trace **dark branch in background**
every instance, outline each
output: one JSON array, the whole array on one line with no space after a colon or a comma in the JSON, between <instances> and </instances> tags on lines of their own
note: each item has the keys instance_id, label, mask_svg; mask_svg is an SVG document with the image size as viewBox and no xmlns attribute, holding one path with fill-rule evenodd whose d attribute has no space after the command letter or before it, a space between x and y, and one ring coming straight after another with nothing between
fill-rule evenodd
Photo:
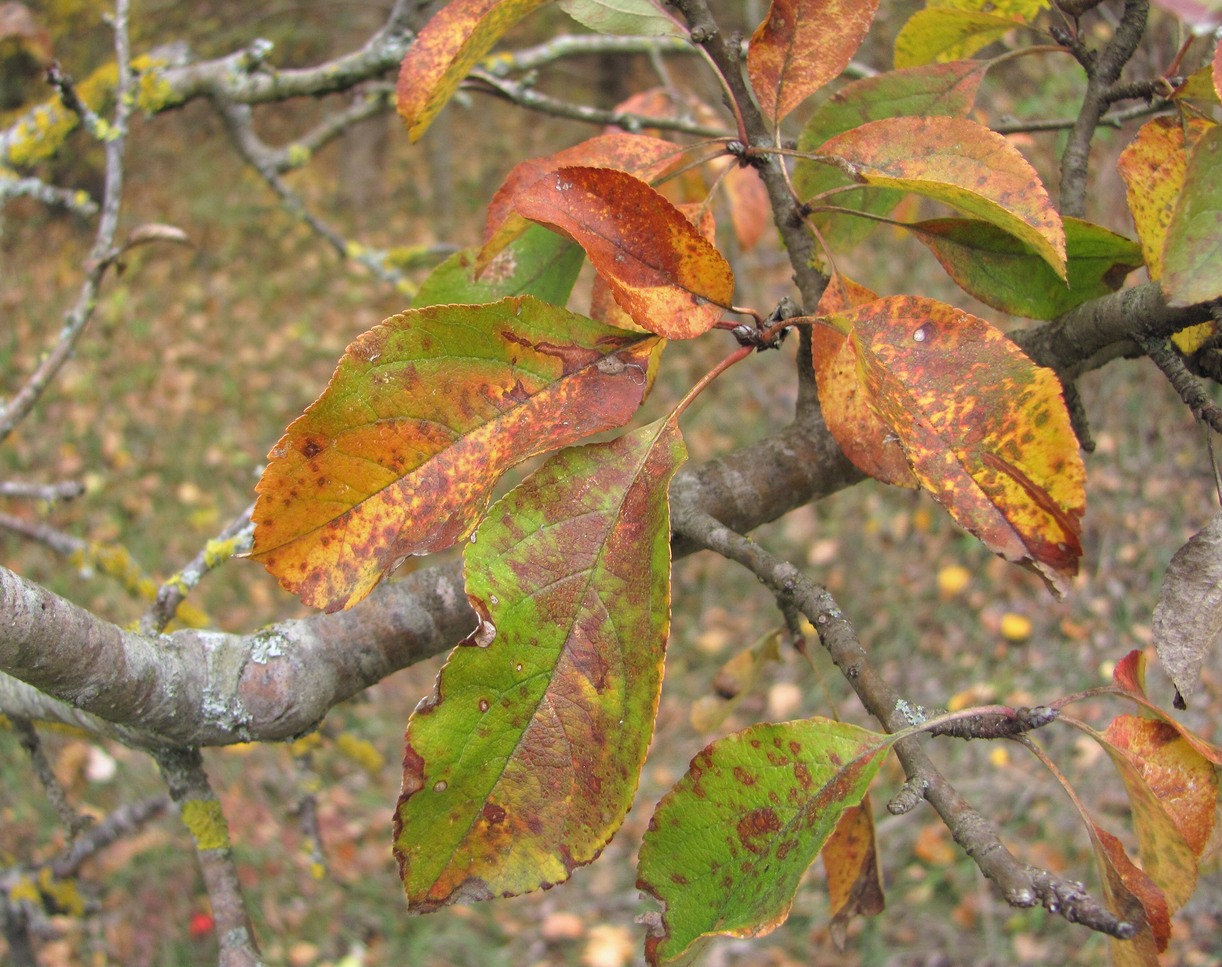
<instances>
[{"instance_id":1,"label":"dark branch in background","mask_svg":"<svg viewBox=\"0 0 1222 967\"><path fill-rule=\"evenodd\" d=\"M1182 359L1166 339L1156 338L1141 338L1140 346L1165 376L1196 418L1205 423L1216 432L1222 433L1222 410L1210 397L1205 388L1186 368Z\"/></svg>"},{"instance_id":2,"label":"dark branch in background","mask_svg":"<svg viewBox=\"0 0 1222 967\"><path fill-rule=\"evenodd\" d=\"M1122 17L1112 38L1100 53L1085 52L1078 41L1061 31L1056 38L1073 52L1087 73L1087 88L1078 116L1062 156L1059 206L1062 215L1084 218L1091 141L1107 106L1111 103L1111 92L1125 66L1133 55L1145 31L1149 5L1147 0L1126 0Z\"/></svg>"},{"instance_id":3,"label":"dark branch in background","mask_svg":"<svg viewBox=\"0 0 1222 967\"><path fill-rule=\"evenodd\" d=\"M61 824L68 832L71 840L89 826L89 820L76 812L68 802L67 795L55 774L43 748L38 734L28 719L17 717L10 717L10 722L30 760L35 772L48 798L56 810Z\"/></svg>"},{"instance_id":4,"label":"dark branch in background","mask_svg":"<svg viewBox=\"0 0 1222 967\"><path fill-rule=\"evenodd\" d=\"M1008 903L1019 908L1043 904L1050 911L1109 935L1125 939L1135 935L1135 926L1113 915L1076 884L1020 862L1006 849L989 822L966 801L935 768L916 737L899 740L894 747L911 785L905 787L910 798L918 793L936 809L958 843L987 877L996 883ZM672 518L676 532L747 568L777 594L791 600L813 624L823 645L867 710L891 733L912 724L904 714L905 704L874 666L859 641L853 627L830 594L801 574L794 566L775 557L755 543L710 516L677 502ZM1052 717L1027 714L1026 728L1044 726Z\"/></svg>"}]
</instances>

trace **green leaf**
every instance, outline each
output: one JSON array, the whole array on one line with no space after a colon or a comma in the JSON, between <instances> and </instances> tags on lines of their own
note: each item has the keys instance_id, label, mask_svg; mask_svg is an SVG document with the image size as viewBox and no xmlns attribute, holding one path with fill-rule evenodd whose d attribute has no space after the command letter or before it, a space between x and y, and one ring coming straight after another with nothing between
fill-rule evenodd
<instances>
[{"instance_id":1,"label":"green leaf","mask_svg":"<svg viewBox=\"0 0 1222 967\"><path fill-rule=\"evenodd\" d=\"M485 306L436 306L396 315L358 338L348 349L324 393L288 429L269 455L253 514L255 537L251 554L306 604L334 611L359 601L406 556L436 552L466 536L476 523L500 474L524 459L624 424L641 404L658 338L606 326L524 295Z\"/></svg>"},{"instance_id":2,"label":"green leaf","mask_svg":"<svg viewBox=\"0 0 1222 967\"><path fill-rule=\"evenodd\" d=\"M835 828L843 810L860 803L895 737L820 718L785 723L756 725L712 743L692 760L687 773L656 807L640 851L637 886L663 903L665 912L654 917L645 952L651 965L670 963L683 956L700 938L714 935L757 936L768 932L785 921L799 882Z\"/></svg>"},{"instance_id":3,"label":"green leaf","mask_svg":"<svg viewBox=\"0 0 1222 967\"><path fill-rule=\"evenodd\" d=\"M687 39L689 31L652 0L559 0L559 5L569 16L586 27L602 33L616 35L663 36Z\"/></svg>"},{"instance_id":4,"label":"green leaf","mask_svg":"<svg viewBox=\"0 0 1222 967\"><path fill-rule=\"evenodd\" d=\"M777 123L809 96L835 78L849 63L868 32L880 0L772 0L768 15L752 36L747 53L748 73L761 108L767 117Z\"/></svg>"},{"instance_id":5,"label":"green leaf","mask_svg":"<svg viewBox=\"0 0 1222 967\"><path fill-rule=\"evenodd\" d=\"M896 38L894 64L897 69L914 67L934 62L943 62L967 58L1020 25L1019 21L993 14L931 6L917 12L904 24Z\"/></svg>"},{"instance_id":6,"label":"green leaf","mask_svg":"<svg viewBox=\"0 0 1222 967\"><path fill-rule=\"evenodd\" d=\"M1190 155L1182 189L1168 228L1164 250L1162 288L1170 306L1189 306L1222 297L1222 126L1214 126L1198 140Z\"/></svg>"},{"instance_id":7,"label":"green leaf","mask_svg":"<svg viewBox=\"0 0 1222 967\"><path fill-rule=\"evenodd\" d=\"M415 711L408 725L403 788L395 818L395 849L411 911L424 913L451 903L517 894L558 883L600 854L630 807L653 728L669 626L670 580L669 481L687 455L675 420L666 418L608 443L565 449L493 507L465 550L468 597L481 618L479 629L455 650L440 674L435 694Z\"/></svg>"},{"instance_id":8,"label":"green leaf","mask_svg":"<svg viewBox=\"0 0 1222 967\"><path fill-rule=\"evenodd\" d=\"M453 0L432 17L417 36L402 61L397 86L397 107L407 126L412 142L419 139L452 96L471 69L514 24L544 4L548 0Z\"/></svg>"},{"instance_id":9,"label":"green leaf","mask_svg":"<svg viewBox=\"0 0 1222 967\"><path fill-rule=\"evenodd\" d=\"M870 122L831 139L818 148L821 154L833 156L849 164L863 183L914 192L988 221L1028 243L1063 279L1065 275L1065 237L1061 220L1035 170L1005 138L970 120L951 117L899 117Z\"/></svg>"},{"instance_id":10,"label":"green leaf","mask_svg":"<svg viewBox=\"0 0 1222 967\"><path fill-rule=\"evenodd\" d=\"M848 84L816 109L800 133L798 150L812 153L832 137L871 121L900 116L942 116L967 117L990 61L962 61L887 72ZM816 212L812 217L824 240L833 249L845 249L860 242L878 226L873 220L829 212ZM825 192L855 184L848 176L834 167L801 158L795 163L793 182L799 198L808 201ZM858 189L838 192L826 200L827 204L886 216L904 196L904 192L878 189Z\"/></svg>"},{"instance_id":11,"label":"green leaf","mask_svg":"<svg viewBox=\"0 0 1222 967\"><path fill-rule=\"evenodd\" d=\"M1074 307L1118 289L1129 273L1143 264L1140 244L1087 221L1064 217L1068 284L1029 246L1011 234L987 222L971 219L939 219L920 222L910 227L960 287L983 302L1001 311L1033 319L1052 319Z\"/></svg>"},{"instance_id":12,"label":"green leaf","mask_svg":"<svg viewBox=\"0 0 1222 967\"><path fill-rule=\"evenodd\" d=\"M566 303L585 257L579 246L541 227L532 225L497 255L476 279L475 274L479 245L456 253L434 269L422 284L413 302L415 307L449 304L487 304L508 296L531 295L545 302L561 306Z\"/></svg>"}]
</instances>

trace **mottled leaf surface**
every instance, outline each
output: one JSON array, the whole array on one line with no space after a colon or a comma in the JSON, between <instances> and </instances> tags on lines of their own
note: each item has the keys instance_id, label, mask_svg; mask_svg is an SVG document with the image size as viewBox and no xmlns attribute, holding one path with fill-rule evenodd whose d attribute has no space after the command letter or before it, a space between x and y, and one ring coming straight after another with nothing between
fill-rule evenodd
<instances>
[{"instance_id":1,"label":"mottled leaf surface","mask_svg":"<svg viewBox=\"0 0 1222 967\"><path fill-rule=\"evenodd\" d=\"M660 176L679 162L683 150L672 142L645 135L614 132L592 138L552 154L519 162L510 172L490 202L484 230L484 245L477 264L480 272L503 247L525 229L528 222L515 212L516 197L546 175L553 176L557 168L574 165L613 168L633 174L645 182Z\"/></svg>"},{"instance_id":2,"label":"mottled leaf surface","mask_svg":"<svg viewBox=\"0 0 1222 967\"><path fill-rule=\"evenodd\" d=\"M972 219L934 219L913 224L910 228L961 288L986 304L1001 311L1033 319L1053 319L1072 308L1117 290L1130 272L1144 264L1139 244L1100 226L1074 218L1063 218L1066 241L1067 281L1063 281L1032 248L1013 235L989 223Z\"/></svg>"},{"instance_id":3,"label":"mottled leaf surface","mask_svg":"<svg viewBox=\"0 0 1222 967\"><path fill-rule=\"evenodd\" d=\"M577 22L598 32L615 35L660 36L686 38L689 32L653 0L559 0L558 5Z\"/></svg>"},{"instance_id":4,"label":"mottled leaf surface","mask_svg":"<svg viewBox=\"0 0 1222 967\"><path fill-rule=\"evenodd\" d=\"M1196 888L1198 862L1211 837L1218 800L1218 776L1213 764L1198 753L1172 725L1165 721L1123 714L1112 721L1102 735L1095 734L1122 777L1132 810L1133 824L1138 837L1143 869L1161 889L1172 913L1182 906Z\"/></svg>"},{"instance_id":5,"label":"mottled leaf surface","mask_svg":"<svg viewBox=\"0 0 1222 967\"><path fill-rule=\"evenodd\" d=\"M453 0L428 21L409 48L401 65L397 86L397 107L407 126L412 142L419 139L454 93L469 71L514 24L548 0Z\"/></svg>"},{"instance_id":6,"label":"mottled leaf surface","mask_svg":"<svg viewBox=\"0 0 1222 967\"><path fill-rule=\"evenodd\" d=\"M772 0L768 15L752 36L747 54L748 73L760 107L771 120L777 123L809 96L835 78L849 63L869 30L880 0Z\"/></svg>"},{"instance_id":7,"label":"mottled leaf surface","mask_svg":"<svg viewBox=\"0 0 1222 967\"><path fill-rule=\"evenodd\" d=\"M846 456L863 472L880 481L910 488L920 487L920 483L912 471L905 452L898 439L875 411L862 387L855 344L842 332L829 326L817 325L811 329L812 358L820 404L829 430ZM829 315L850 310L878 299L874 292L839 275L825 288L816 315Z\"/></svg>"},{"instance_id":8,"label":"mottled leaf surface","mask_svg":"<svg viewBox=\"0 0 1222 967\"><path fill-rule=\"evenodd\" d=\"M970 57L978 51L1002 37L1020 24L1017 20L997 14L932 5L913 14L901 29L895 40L894 64L896 68L909 68L931 63L958 60Z\"/></svg>"},{"instance_id":9,"label":"mottled leaf surface","mask_svg":"<svg viewBox=\"0 0 1222 967\"><path fill-rule=\"evenodd\" d=\"M798 150L812 153L831 138L868 122L899 116L965 116L970 112L989 61L961 61L888 72L851 82L814 110L799 137ZM795 162L793 180L797 195L806 202L824 193L856 184L838 168L800 158ZM831 212L817 212L812 216L823 238L833 250L860 243L878 224L872 220ZM905 195L901 191L859 188L837 192L823 202L830 205L886 216Z\"/></svg>"},{"instance_id":10,"label":"mottled leaf surface","mask_svg":"<svg viewBox=\"0 0 1222 967\"><path fill-rule=\"evenodd\" d=\"M785 723L756 725L712 743L692 760L687 773L657 806L640 850L637 886L662 902L665 911L652 924L646 947L647 961L654 965L673 962L701 938L712 935L759 936L785 921L799 882L835 828L844 810L860 803L894 738L847 724L818 718Z\"/></svg>"},{"instance_id":11,"label":"mottled leaf surface","mask_svg":"<svg viewBox=\"0 0 1222 967\"><path fill-rule=\"evenodd\" d=\"M1222 297L1222 126L1215 125L1203 134L1191 150L1182 188L1168 228L1163 255L1164 274L1160 284L1170 306L1189 306Z\"/></svg>"},{"instance_id":12,"label":"mottled leaf surface","mask_svg":"<svg viewBox=\"0 0 1222 967\"><path fill-rule=\"evenodd\" d=\"M1211 652L1217 649L1222 630L1222 513L1219 513L1175 553L1167 569L1154 615L1153 637L1160 663L1172 680L1179 693L1185 700L1196 691L1202 666Z\"/></svg>"},{"instance_id":13,"label":"mottled leaf surface","mask_svg":"<svg viewBox=\"0 0 1222 967\"><path fill-rule=\"evenodd\" d=\"M641 180L621 170L577 166L560 168L535 182L516 197L516 209L522 216L546 225L575 240L583 248L596 271L608 283L615 301L643 328L670 339L689 338L710 330L733 300L733 276L727 261L678 208Z\"/></svg>"},{"instance_id":14,"label":"mottled leaf surface","mask_svg":"<svg viewBox=\"0 0 1222 967\"><path fill-rule=\"evenodd\" d=\"M826 870L830 912L829 932L838 949L844 950L848 927L853 918L875 916L883 911L885 902L872 809L867 795L860 804L844 810L833 833L823 848L821 855Z\"/></svg>"},{"instance_id":15,"label":"mottled leaf surface","mask_svg":"<svg viewBox=\"0 0 1222 967\"><path fill-rule=\"evenodd\" d=\"M930 299L904 296L880 299L852 311L830 315L830 322L848 334L856 355L863 390L870 405L898 439L918 480L948 511L955 520L1008 560L1031 564L1062 594L1080 559L1085 472L1058 379L1052 371L1036 365L998 330L979 318Z\"/></svg>"},{"instance_id":16,"label":"mottled leaf surface","mask_svg":"<svg viewBox=\"0 0 1222 967\"><path fill-rule=\"evenodd\" d=\"M1147 121L1119 157L1117 167L1126 185L1127 200L1151 280L1160 280L1163 272L1163 252L1169 226L1184 182L1188 164L1188 148L1205 130L1207 124L1199 119L1189 119L1186 123L1171 117L1160 117Z\"/></svg>"},{"instance_id":17,"label":"mottled leaf surface","mask_svg":"<svg viewBox=\"0 0 1222 967\"><path fill-rule=\"evenodd\" d=\"M500 474L523 459L625 423L641 403L656 338L611 328L529 297L516 297L486 306L443 306L414 310L388 319L350 344L325 392L287 430L270 454L254 512L255 544L251 555L307 604L334 611L359 601L406 556L443 550L473 529Z\"/></svg>"},{"instance_id":18,"label":"mottled leaf surface","mask_svg":"<svg viewBox=\"0 0 1222 967\"><path fill-rule=\"evenodd\" d=\"M1143 651L1133 649L1118 663L1113 673L1113 681L1117 691L1144 708L1146 712L1173 727L1199 755L1216 766L1222 767L1222 748L1207 741L1175 719L1148 698L1145 683L1145 655Z\"/></svg>"},{"instance_id":19,"label":"mottled leaf surface","mask_svg":"<svg viewBox=\"0 0 1222 967\"><path fill-rule=\"evenodd\" d=\"M899 117L870 122L826 141L818 150L822 154L835 156L850 164L864 183L918 193L993 224L1028 243L1063 279L1065 272L1065 237L1062 222L1035 170L1005 138L974 122L956 117Z\"/></svg>"},{"instance_id":20,"label":"mottled leaf surface","mask_svg":"<svg viewBox=\"0 0 1222 967\"><path fill-rule=\"evenodd\" d=\"M1132 862L1119 839L1089 819L1088 827L1108 907L1115 913L1138 928L1137 934L1129 940L1108 939L1110 962L1115 967L1150 967L1159 963L1159 953L1166 948L1171 932L1170 913L1163 893L1149 876Z\"/></svg>"},{"instance_id":21,"label":"mottled leaf surface","mask_svg":"<svg viewBox=\"0 0 1222 967\"><path fill-rule=\"evenodd\" d=\"M580 247L540 226L529 225L524 233L499 252L477 276L478 246L455 253L434 269L422 284L413 301L416 308L433 305L486 304L515 295L532 295L544 302L562 307L567 301L584 260Z\"/></svg>"},{"instance_id":22,"label":"mottled leaf surface","mask_svg":"<svg viewBox=\"0 0 1222 967\"><path fill-rule=\"evenodd\" d=\"M434 696L417 708L408 725L403 786L395 821L395 848L410 908L421 913L455 902L518 894L566 880L573 869L594 859L618 827L629 808L653 728L669 625L670 570L669 481L686 456L676 422L668 418L607 443L565 449L494 506L465 551L468 597L481 618L478 630L455 650L440 674Z\"/></svg>"}]
</instances>

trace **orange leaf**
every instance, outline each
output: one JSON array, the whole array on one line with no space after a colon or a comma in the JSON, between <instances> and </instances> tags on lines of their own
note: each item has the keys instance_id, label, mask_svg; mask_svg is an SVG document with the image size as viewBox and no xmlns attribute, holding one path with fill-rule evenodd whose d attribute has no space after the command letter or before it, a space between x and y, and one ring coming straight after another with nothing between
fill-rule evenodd
<instances>
[{"instance_id":1,"label":"orange leaf","mask_svg":"<svg viewBox=\"0 0 1222 967\"><path fill-rule=\"evenodd\" d=\"M747 55L748 72L761 108L771 120L778 122L810 95L822 88L847 66L868 32L880 0L773 0L767 17L752 35Z\"/></svg>"},{"instance_id":2,"label":"orange leaf","mask_svg":"<svg viewBox=\"0 0 1222 967\"><path fill-rule=\"evenodd\" d=\"M612 168L628 172L645 181L659 177L676 164L684 150L672 142L643 135L616 132L597 136L555 153L521 162L514 167L494 195L489 205L484 232L484 244L476 266L480 272L497 253L525 228L526 219L515 215L515 199L541 178L564 166L576 165Z\"/></svg>"},{"instance_id":3,"label":"orange leaf","mask_svg":"<svg viewBox=\"0 0 1222 967\"><path fill-rule=\"evenodd\" d=\"M397 86L397 107L408 128L411 141L418 140L451 97L472 67L481 59L510 27L535 9L543 5L547 0L454 0L432 17L418 35L402 61Z\"/></svg>"},{"instance_id":4,"label":"orange leaf","mask_svg":"<svg viewBox=\"0 0 1222 967\"><path fill-rule=\"evenodd\" d=\"M516 205L520 214L565 234L582 246L596 271L608 282L616 302L643 328L671 339L690 338L710 330L733 300L733 277L728 263L677 208L639 178L618 170L571 166L557 169L518 194Z\"/></svg>"},{"instance_id":5,"label":"orange leaf","mask_svg":"<svg viewBox=\"0 0 1222 967\"><path fill-rule=\"evenodd\" d=\"M985 127L962 117L890 117L870 122L831 138L818 149L819 153L846 161L863 184L914 192L983 219L1028 243L1064 280L1066 271L1065 235L1061 220L1035 170L1008 140Z\"/></svg>"},{"instance_id":6,"label":"orange leaf","mask_svg":"<svg viewBox=\"0 0 1222 967\"><path fill-rule=\"evenodd\" d=\"M1166 949L1171 934L1170 913L1162 892L1149 876L1132 863L1118 838L1089 820L1088 828L1101 874L1104 894L1112 911L1137 927L1139 932L1129 940L1109 940L1112 964L1118 967L1148 967L1159 962L1157 953Z\"/></svg>"},{"instance_id":7,"label":"orange leaf","mask_svg":"<svg viewBox=\"0 0 1222 967\"><path fill-rule=\"evenodd\" d=\"M1163 116L1147 122L1120 155L1117 167L1125 182L1128 203L1150 278L1156 281L1161 278L1163 269L1163 251L1168 229L1184 182L1188 166L1188 149L1210 125L1202 119L1191 117L1182 122L1177 118Z\"/></svg>"},{"instance_id":8,"label":"orange leaf","mask_svg":"<svg viewBox=\"0 0 1222 967\"><path fill-rule=\"evenodd\" d=\"M861 389L854 346L844 334L828 326L815 325L811 331L812 350L818 396L827 426L843 452L855 466L876 480L915 489L920 485L909 465L903 449L888 427L874 411ZM819 303L817 314L827 315L852 309L877 299L877 294L840 275L830 281Z\"/></svg>"},{"instance_id":9,"label":"orange leaf","mask_svg":"<svg viewBox=\"0 0 1222 967\"><path fill-rule=\"evenodd\" d=\"M983 320L934 300L902 296L880 299L852 311L833 314L829 320L851 337L866 401L899 441L917 479L957 521L1007 560L1031 564L1061 594L1076 571L1081 553L1080 518L1085 508L1084 469L1058 380L1052 371L1035 365L1001 332Z\"/></svg>"},{"instance_id":10,"label":"orange leaf","mask_svg":"<svg viewBox=\"0 0 1222 967\"><path fill-rule=\"evenodd\" d=\"M835 830L824 846L821 854L826 869L830 909L832 914L829 929L833 941L840 950L844 949L848 923L855 916L874 916L882 912L885 905L872 812L867 794L860 805L850 807L842 814Z\"/></svg>"},{"instance_id":11,"label":"orange leaf","mask_svg":"<svg viewBox=\"0 0 1222 967\"><path fill-rule=\"evenodd\" d=\"M742 251L750 251L758 244L771 224L770 204L766 188L755 168L741 166L736 163L725 175L723 185L729 205L731 222Z\"/></svg>"},{"instance_id":12,"label":"orange leaf","mask_svg":"<svg viewBox=\"0 0 1222 967\"><path fill-rule=\"evenodd\" d=\"M529 297L513 297L487 306L435 306L393 316L351 344L324 393L287 430L270 454L254 512L255 542L251 555L307 604L333 611L358 602L406 556L439 551L465 536L475 525L500 474L523 459L623 424L642 402L657 338L610 328Z\"/></svg>"},{"instance_id":13,"label":"orange leaf","mask_svg":"<svg viewBox=\"0 0 1222 967\"><path fill-rule=\"evenodd\" d=\"M1164 721L1122 714L1114 719L1102 735L1096 735L1121 774L1133 809L1134 825L1139 841L1144 869L1162 889L1172 912L1182 906L1196 887L1198 862L1212 834L1218 798L1218 778L1215 768L1188 743L1176 728Z\"/></svg>"}]
</instances>

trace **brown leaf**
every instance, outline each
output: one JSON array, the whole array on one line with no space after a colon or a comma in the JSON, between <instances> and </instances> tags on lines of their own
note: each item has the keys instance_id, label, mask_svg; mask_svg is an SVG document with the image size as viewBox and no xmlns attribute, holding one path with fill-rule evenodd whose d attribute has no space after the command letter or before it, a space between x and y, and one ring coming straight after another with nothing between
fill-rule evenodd
<instances>
[{"instance_id":1,"label":"brown leaf","mask_svg":"<svg viewBox=\"0 0 1222 967\"><path fill-rule=\"evenodd\" d=\"M1154 614L1153 637L1159 660L1185 700L1196 690L1202 665L1222 635L1222 511L1175 553L1167 570Z\"/></svg>"},{"instance_id":2,"label":"brown leaf","mask_svg":"<svg viewBox=\"0 0 1222 967\"><path fill-rule=\"evenodd\" d=\"M867 793L860 805L844 810L835 830L824 846L821 854L826 869L831 917L828 930L838 950L844 951L848 925L854 916L875 916L883 911L885 904L872 811Z\"/></svg>"}]
</instances>

